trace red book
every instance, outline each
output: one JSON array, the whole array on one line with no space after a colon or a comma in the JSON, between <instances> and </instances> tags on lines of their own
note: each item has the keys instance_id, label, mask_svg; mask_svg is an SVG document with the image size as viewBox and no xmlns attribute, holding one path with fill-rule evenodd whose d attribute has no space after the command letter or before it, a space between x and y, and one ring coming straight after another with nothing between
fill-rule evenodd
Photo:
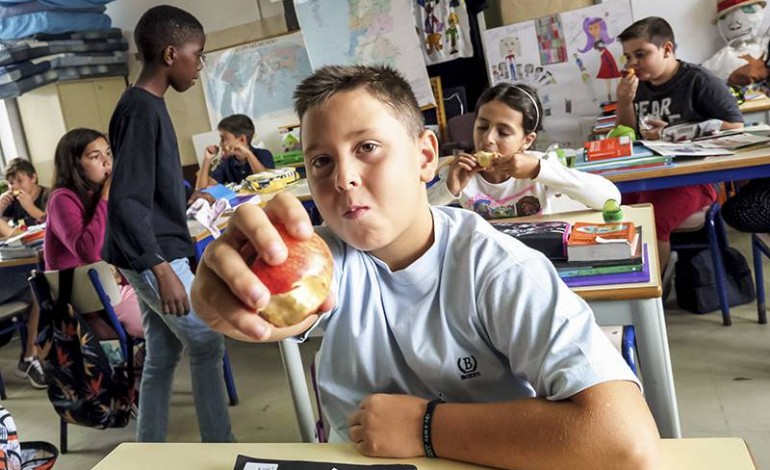
<instances>
[{"instance_id":1,"label":"red book","mask_svg":"<svg viewBox=\"0 0 770 470\"><path fill-rule=\"evenodd\" d=\"M621 157L631 156L633 154L632 147L632 140L628 136L612 137L585 143L586 161L595 161Z\"/></svg>"}]
</instances>

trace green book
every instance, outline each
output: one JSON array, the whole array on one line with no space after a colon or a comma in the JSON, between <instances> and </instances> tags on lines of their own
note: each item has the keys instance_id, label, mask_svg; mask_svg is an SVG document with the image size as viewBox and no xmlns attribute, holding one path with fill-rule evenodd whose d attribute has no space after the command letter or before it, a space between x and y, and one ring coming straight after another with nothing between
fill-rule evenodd
<instances>
[{"instance_id":1,"label":"green book","mask_svg":"<svg viewBox=\"0 0 770 470\"><path fill-rule=\"evenodd\" d=\"M640 264L629 264L625 265L606 266L590 267L561 267L556 269L561 278L568 278L588 276L611 274L634 272L642 271L644 265Z\"/></svg>"}]
</instances>

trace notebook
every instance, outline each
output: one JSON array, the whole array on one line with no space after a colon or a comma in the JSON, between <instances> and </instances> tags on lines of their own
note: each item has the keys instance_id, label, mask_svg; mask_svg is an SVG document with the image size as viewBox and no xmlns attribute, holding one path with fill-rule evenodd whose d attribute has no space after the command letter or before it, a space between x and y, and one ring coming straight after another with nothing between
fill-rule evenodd
<instances>
[{"instance_id":1,"label":"notebook","mask_svg":"<svg viewBox=\"0 0 770 470\"><path fill-rule=\"evenodd\" d=\"M564 278L563 280L568 287L581 287L618 284L643 283L649 282L650 276L647 244L644 244L643 251L643 267L641 271L622 273L591 276Z\"/></svg>"}]
</instances>

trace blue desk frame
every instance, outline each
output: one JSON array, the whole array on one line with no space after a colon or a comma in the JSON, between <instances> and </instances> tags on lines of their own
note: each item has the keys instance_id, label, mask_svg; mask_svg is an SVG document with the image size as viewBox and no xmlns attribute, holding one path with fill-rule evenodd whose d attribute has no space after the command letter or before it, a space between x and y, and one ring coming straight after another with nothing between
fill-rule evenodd
<instances>
[{"instance_id":1,"label":"blue desk frame","mask_svg":"<svg viewBox=\"0 0 770 470\"><path fill-rule=\"evenodd\" d=\"M770 164L763 165L737 168L714 170L710 171L649 178L630 181L614 182L620 192L624 193L647 190L656 190L705 183L719 183L727 181L737 181L756 178L770 177Z\"/></svg>"}]
</instances>

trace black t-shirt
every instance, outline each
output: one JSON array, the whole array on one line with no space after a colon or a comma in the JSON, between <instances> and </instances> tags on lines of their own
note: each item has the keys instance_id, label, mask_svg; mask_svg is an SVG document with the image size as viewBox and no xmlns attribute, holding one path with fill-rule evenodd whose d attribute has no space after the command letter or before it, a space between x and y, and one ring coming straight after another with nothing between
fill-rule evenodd
<instances>
[{"instance_id":1,"label":"black t-shirt","mask_svg":"<svg viewBox=\"0 0 770 470\"><path fill-rule=\"evenodd\" d=\"M43 222L45 218L39 219L31 217L22 206L16 198L3 212L1 216L5 219L17 223L22 219L27 226L38 224ZM37 208L45 212L47 203L50 193L50 189L46 187L41 186L41 190L37 198L35 199L34 204Z\"/></svg>"},{"instance_id":2,"label":"black t-shirt","mask_svg":"<svg viewBox=\"0 0 770 470\"><path fill-rule=\"evenodd\" d=\"M235 183L239 183L248 176L253 174L251 167L247 160L239 161L234 155L227 158L223 159L219 166L210 173L210 177L221 184ZM260 163L266 168L275 168L272 154L268 150L251 147L250 150L257 158Z\"/></svg>"},{"instance_id":3,"label":"black t-shirt","mask_svg":"<svg viewBox=\"0 0 770 470\"><path fill-rule=\"evenodd\" d=\"M186 201L181 164L175 132L163 98L158 97L141 88L133 87L124 92L113 113L109 127L110 142L114 157L112 181L108 206L108 219L102 256L108 262L122 268L143 271L161 262L188 257L195 253L186 219Z\"/></svg>"},{"instance_id":4,"label":"black t-shirt","mask_svg":"<svg viewBox=\"0 0 770 470\"><path fill-rule=\"evenodd\" d=\"M743 122L743 116L738 107L736 100L730 92L726 84L701 66L679 61L680 67L674 76L666 83L656 86L646 82L639 82L634 104L638 119L643 119L648 116L674 124L682 122L699 122L711 119L719 119L726 122Z\"/></svg>"}]
</instances>

